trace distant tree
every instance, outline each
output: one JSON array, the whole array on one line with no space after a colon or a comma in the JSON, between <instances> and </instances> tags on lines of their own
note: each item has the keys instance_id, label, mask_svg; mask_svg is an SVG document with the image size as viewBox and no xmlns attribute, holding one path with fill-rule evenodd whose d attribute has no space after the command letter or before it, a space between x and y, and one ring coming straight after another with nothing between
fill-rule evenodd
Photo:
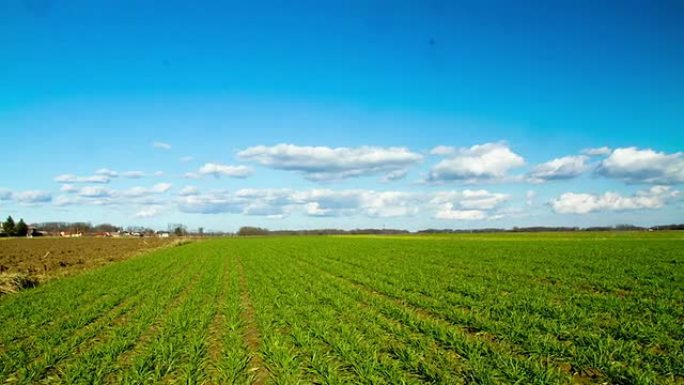
<instances>
[{"instance_id":1,"label":"distant tree","mask_svg":"<svg viewBox=\"0 0 684 385\"><path fill-rule=\"evenodd\" d=\"M15 230L15 234L16 236L25 237L28 233L28 227L27 225L22 218L16 225Z\"/></svg>"},{"instance_id":2,"label":"distant tree","mask_svg":"<svg viewBox=\"0 0 684 385\"><path fill-rule=\"evenodd\" d=\"M15 223L12 217L8 216L6 220L2 225L3 230L7 235L8 236L13 236L15 233Z\"/></svg>"},{"instance_id":3,"label":"distant tree","mask_svg":"<svg viewBox=\"0 0 684 385\"><path fill-rule=\"evenodd\" d=\"M94 231L99 232L115 232L119 231L119 227L116 226L108 223L104 223L98 225L93 228Z\"/></svg>"},{"instance_id":4,"label":"distant tree","mask_svg":"<svg viewBox=\"0 0 684 385\"><path fill-rule=\"evenodd\" d=\"M71 224L71 228L70 231L74 233L87 233L91 232L92 228L92 225L88 222L75 222Z\"/></svg>"},{"instance_id":5,"label":"distant tree","mask_svg":"<svg viewBox=\"0 0 684 385\"><path fill-rule=\"evenodd\" d=\"M199 227L198 230L198 234L201 236L203 236L204 232L204 228L203 227Z\"/></svg>"},{"instance_id":6,"label":"distant tree","mask_svg":"<svg viewBox=\"0 0 684 385\"><path fill-rule=\"evenodd\" d=\"M180 223L169 223L167 228L169 232L177 236L183 236L187 234L187 227L184 225Z\"/></svg>"},{"instance_id":7,"label":"distant tree","mask_svg":"<svg viewBox=\"0 0 684 385\"><path fill-rule=\"evenodd\" d=\"M237 235L242 236L267 235L269 234L269 230L257 227L255 227L245 226L240 228L237 234Z\"/></svg>"},{"instance_id":8,"label":"distant tree","mask_svg":"<svg viewBox=\"0 0 684 385\"><path fill-rule=\"evenodd\" d=\"M183 226L179 226L175 228L173 232L175 236L183 236L185 234L185 230Z\"/></svg>"}]
</instances>

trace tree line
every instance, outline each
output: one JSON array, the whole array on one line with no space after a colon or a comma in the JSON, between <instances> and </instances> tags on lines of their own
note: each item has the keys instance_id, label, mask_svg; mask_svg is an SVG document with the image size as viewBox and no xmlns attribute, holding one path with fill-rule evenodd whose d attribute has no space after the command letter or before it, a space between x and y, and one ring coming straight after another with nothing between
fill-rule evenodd
<instances>
[{"instance_id":1,"label":"tree line","mask_svg":"<svg viewBox=\"0 0 684 385\"><path fill-rule=\"evenodd\" d=\"M16 224L12 216L8 216L8 218L3 222L1 227L3 231L2 231L5 236L16 236L21 237L27 235L29 230L28 225L24 221L22 217Z\"/></svg>"}]
</instances>

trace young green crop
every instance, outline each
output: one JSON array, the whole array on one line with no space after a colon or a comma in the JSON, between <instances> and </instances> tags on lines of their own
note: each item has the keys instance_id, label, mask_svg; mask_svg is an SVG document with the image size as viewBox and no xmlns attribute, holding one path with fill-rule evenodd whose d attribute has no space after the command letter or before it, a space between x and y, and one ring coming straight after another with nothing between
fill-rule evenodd
<instances>
[{"instance_id":1,"label":"young green crop","mask_svg":"<svg viewBox=\"0 0 684 385\"><path fill-rule=\"evenodd\" d=\"M684 384L684 237L674 233L473 234L425 236L265 237L213 239L162 250L0 298L0 383L119 384L123 383L254 384L320 383L325 384L515 384L619 383L624 384Z\"/></svg>"}]
</instances>

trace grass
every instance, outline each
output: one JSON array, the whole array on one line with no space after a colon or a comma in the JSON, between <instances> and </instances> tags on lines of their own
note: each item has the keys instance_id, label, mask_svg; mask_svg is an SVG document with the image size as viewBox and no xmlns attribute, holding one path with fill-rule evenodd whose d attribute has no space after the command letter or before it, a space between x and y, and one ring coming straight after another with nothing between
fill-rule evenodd
<instances>
[{"instance_id":1,"label":"grass","mask_svg":"<svg viewBox=\"0 0 684 385\"><path fill-rule=\"evenodd\" d=\"M98 384L180 383L281 384L310 383L333 384L576 384L597 383L628 384L683 384L684 374L684 238L678 233L633 233L461 234L457 235L227 238L183 244L106 266L0 298L0 383L65 383Z\"/></svg>"}]
</instances>

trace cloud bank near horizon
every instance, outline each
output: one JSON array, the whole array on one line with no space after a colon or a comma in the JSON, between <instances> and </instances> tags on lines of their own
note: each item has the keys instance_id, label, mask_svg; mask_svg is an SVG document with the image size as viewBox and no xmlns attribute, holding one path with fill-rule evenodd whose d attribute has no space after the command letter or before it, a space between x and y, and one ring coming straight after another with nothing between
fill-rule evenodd
<instances>
[{"instance_id":1,"label":"cloud bank near horizon","mask_svg":"<svg viewBox=\"0 0 684 385\"><path fill-rule=\"evenodd\" d=\"M63 210L88 207L107 207L128 212L129 218L148 220L174 214L236 215L274 219L293 217L329 218L427 218L444 226L538 215L585 215L593 213L635 212L681 206L683 194L676 186L684 182L684 156L682 152L668 153L648 148L628 147L611 148L601 147L583 149L574 154L563 154L547 161L532 163L505 141L478 144L467 147L440 145L426 151L401 147L359 146L355 147L303 146L283 143L270 146L259 145L237 150L222 162L205 162L194 168L188 163L201 156L183 156L175 170L147 172L139 170L119 171L106 167L95 168L93 174L64 173L54 176L55 190L15 190L0 188L0 205L16 204L23 207L55 207ZM574 181L584 179L602 180L624 185L618 191L574 188ZM113 186L144 178L162 179L149 185ZM540 192L547 186L557 192L539 200ZM211 186L232 180L233 189ZM174 147L165 143L153 147L172 152ZM289 184L314 184L307 188L292 188ZM267 187L249 187L252 179ZM377 183L376 187L359 187L369 183ZM189 178L202 185L187 184ZM273 175L281 175L273 184Z\"/></svg>"}]
</instances>

